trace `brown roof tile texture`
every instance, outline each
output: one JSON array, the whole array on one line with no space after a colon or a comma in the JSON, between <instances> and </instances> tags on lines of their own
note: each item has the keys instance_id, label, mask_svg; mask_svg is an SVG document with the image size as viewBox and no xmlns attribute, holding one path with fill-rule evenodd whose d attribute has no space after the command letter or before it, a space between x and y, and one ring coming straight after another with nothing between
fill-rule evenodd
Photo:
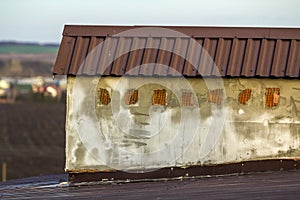
<instances>
[{"instance_id":1,"label":"brown roof tile texture","mask_svg":"<svg viewBox=\"0 0 300 200\"><path fill-rule=\"evenodd\" d=\"M115 35L124 31L131 30L144 27L136 26L90 26L66 25L54 68L52 74L65 75L106 75L121 76L125 74L131 75L148 76L176 76L181 74L188 77L207 76L240 77L300 77L300 28L248 28L226 27L157 27L155 28L165 28L182 33L182 36L173 36L162 33L161 35L149 35L149 32L137 31L136 35L123 36ZM170 68L162 67L162 65L168 66Z\"/></svg>"}]
</instances>

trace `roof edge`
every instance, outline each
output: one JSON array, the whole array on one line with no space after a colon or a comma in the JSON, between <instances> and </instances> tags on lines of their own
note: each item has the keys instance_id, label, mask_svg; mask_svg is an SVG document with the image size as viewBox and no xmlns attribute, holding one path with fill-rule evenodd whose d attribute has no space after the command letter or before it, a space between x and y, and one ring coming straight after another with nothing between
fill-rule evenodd
<instances>
[{"instance_id":1,"label":"roof edge","mask_svg":"<svg viewBox=\"0 0 300 200\"><path fill-rule=\"evenodd\" d=\"M82 36L80 37L89 36L102 37L111 36L115 35L121 32L133 29L140 28L150 27L170 29L187 35L188 36L197 38L198 37L205 37L228 38L257 38L280 39L300 39L300 28L292 27L287 28L275 27L220 27L198 26L142 26L138 25L128 26L92 25L65 25L64 27L63 36Z\"/></svg>"}]
</instances>

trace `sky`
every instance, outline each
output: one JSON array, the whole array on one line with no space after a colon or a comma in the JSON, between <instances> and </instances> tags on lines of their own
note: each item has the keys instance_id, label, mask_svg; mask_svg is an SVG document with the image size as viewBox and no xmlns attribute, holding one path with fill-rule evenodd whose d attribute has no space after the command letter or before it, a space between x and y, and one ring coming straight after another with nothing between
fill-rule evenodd
<instances>
[{"instance_id":1,"label":"sky","mask_svg":"<svg viewBox=\"0 0 300 200\"><path fill-rule=\"evenodd\" d=\"M0 0L0 41L9 40L29 42L52 43L59 43L61 39L61 35L65 24L100 25L173 25L196 26L223 26L280 27L300 27L300 0Z\"/></svg>"}]
</instances>

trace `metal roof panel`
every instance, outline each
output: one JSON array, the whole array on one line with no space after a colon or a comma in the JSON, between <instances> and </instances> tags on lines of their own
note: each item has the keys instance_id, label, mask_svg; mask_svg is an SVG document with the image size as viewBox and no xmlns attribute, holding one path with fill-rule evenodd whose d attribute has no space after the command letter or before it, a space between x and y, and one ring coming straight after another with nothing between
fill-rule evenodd
<instances>
[{"instance_id":1,"label":"metal roof panel","mask_svg":"<svg viewBox=\"0 0 300 200\"><path fill-rule=\"evenodd\" d=\"M121 76L125 74L149 76L172 76L180 74L188 77L203 76L216 76L237 77L241 76L248 77L299 77L300 69L300 28L265 28L211 27L185 27L181 26L164 27L155 27L154 33L149 33L150 27L136 26L73 26L67 25L64 30L63 37L59 50L53 72L53 74L65 75L63 74L74 75L84 74L91 75L112 75ZM182 32L179 34L168 34L167 29ZM145 29L139 29L135 32L131 30L138 28L147 28ZM164 31L159 32L157 28L161 28ZM129 71L135 69L133 73ZM164 65L170 68L162 67ZM148 65L152 62L152 66Z\"/></svg>"}]
</instances>

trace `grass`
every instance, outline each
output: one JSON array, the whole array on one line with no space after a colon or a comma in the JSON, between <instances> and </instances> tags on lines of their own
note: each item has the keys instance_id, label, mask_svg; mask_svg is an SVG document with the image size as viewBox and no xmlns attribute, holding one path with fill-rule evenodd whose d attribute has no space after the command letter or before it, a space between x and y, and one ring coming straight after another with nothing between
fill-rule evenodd
<instances>
[{"instance_id":1,"label":"grass","mask_svg":"<svg viewBox=\"0 0 300 200\"><path fill-rule=\"evenodd\" d=\"M7 44L9 45L0 45L0 54L7 54L11 53L22 54L30 54L47 53L57 53L58 49L58 47L53 46L35 45L17 44L13 45Z\"/></svg>"}]
</instances>

